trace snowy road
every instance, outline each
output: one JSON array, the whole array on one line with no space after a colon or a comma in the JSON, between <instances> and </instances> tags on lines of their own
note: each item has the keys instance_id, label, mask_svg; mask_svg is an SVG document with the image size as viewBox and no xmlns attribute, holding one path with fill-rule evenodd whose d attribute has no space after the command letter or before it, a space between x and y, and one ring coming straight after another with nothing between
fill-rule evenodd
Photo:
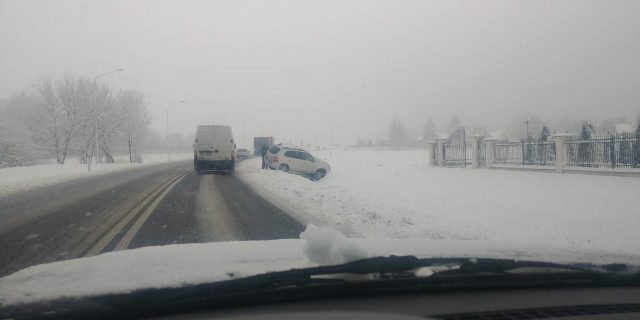
<instances>
[{"instance_id":1,"label":"snowy road","mask_svg":"<svg viewBox=\"0 0 640 320\"><path fill-rule=\"evenodd\" d=\"M25 267L36 264L93 255L103 252L154 245L215 241L296 238L303 229L301 224L258 196L233 175L219 174L194 175L191 162L180 162L152 166L66 182L0 198L0 277Z\"/></svg>"}]
</instances>

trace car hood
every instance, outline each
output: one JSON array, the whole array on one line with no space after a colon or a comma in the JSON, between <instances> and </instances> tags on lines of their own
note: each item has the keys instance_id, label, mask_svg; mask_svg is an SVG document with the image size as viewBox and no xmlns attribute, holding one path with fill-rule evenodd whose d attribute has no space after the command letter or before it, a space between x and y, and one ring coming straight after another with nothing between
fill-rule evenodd
<instances>
[{"instance_id":1,"label":"car hood","mask_svg":"<svg viewBox=\"0 0 640 320\"><path fill-rule=\"evenodd\" d=\"M444 257L496 258L565 263L588 263L599 264L620 263L640 265L640 255L634 254L616 253L570 248L476 240L381 239L350 239L319 228L302 233L303 239L225 242L160 246L113 252L91 257L32 266L0 279L0 305L10 305L51 300L60 298L92 296L115 293L128 293L140 289L181 287L240 278L275 271L283 271L320 265L336 264L367 257L397 255L413 255L420 258Z\"/></svg>"}]
</instances>

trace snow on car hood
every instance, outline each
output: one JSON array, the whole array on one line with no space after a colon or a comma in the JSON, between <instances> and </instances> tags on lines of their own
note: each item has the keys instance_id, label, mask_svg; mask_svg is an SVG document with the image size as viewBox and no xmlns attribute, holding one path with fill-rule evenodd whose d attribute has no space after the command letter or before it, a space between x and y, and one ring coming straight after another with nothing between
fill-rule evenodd
<instances>
[{"instance_id":1,"label":"snow on car hood","mask_svg":"<svg viewBox=\"0 0 640 320\"><path fill-rule=\"evenodd\" d=\"M461 257L496 258L544 261L562 263L593 263L597 264L620 263L640 265L640 255L619 253L613 253L562 247L557 247L478 240L379 239L349 239L333 229L309 226L299 239L260 241L244 241L173 245L141 248L107 253L91 257L32 266L0 279L0 305L10 305L55 299L65 297L79 297L115 293L127 293L138 289L179 287L211 282L229 280L269 272L341 263L367 257L397 255L414 255L420 258L435 257Z\"/></svg>"}]
</instances>

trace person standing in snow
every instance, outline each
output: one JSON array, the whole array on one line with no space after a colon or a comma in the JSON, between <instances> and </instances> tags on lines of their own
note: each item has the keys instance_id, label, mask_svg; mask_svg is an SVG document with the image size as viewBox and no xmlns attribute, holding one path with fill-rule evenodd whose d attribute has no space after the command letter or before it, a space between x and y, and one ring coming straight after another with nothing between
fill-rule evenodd
<instances>
[{"instance_id":1,"label":"person standing in snow","mask_svg":"<svg viewBox=\"0 0 640 320\"><path fill-rule=\"evenodd\" d=\"M267 145L265 144L264 144L261 149L262 165L262 169L268 169L268 167L266 163L265 159L268 149Z\"/></svg>"}]
</instances>

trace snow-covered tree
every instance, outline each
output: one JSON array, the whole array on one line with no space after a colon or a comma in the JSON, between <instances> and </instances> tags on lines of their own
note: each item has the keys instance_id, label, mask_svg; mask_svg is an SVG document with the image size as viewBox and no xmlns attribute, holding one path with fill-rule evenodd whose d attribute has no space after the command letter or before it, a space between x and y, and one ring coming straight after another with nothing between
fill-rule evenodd
<instances>
[{"instance_id":1,"label":"snow-covered tree","mask_svg":"<svg viewBox=\"0 0 640 320\"><path fill-rule=\"evenodd\" d=\"M450 134L454 133L454 132L462 127L462 125L457 115L458 114L454 114L448 124L447 129L447 133Z\"/></svg>"},{"instance_id":2,"label":"snow-covered tree","mask_svg":"<svg viewBox=\"0 0 640 320\"><path fill-rule=\"evenodd\" d=\"M33 143L31 130L27 124L26 112L35 102L35 98L24 90L13 95L8 99L1 101L0 108L0 167L30 165L41 164L40 159L47 157L47 150Z\"/></svg>"},{"instance_id":3,"label":"snow-covered tree","mask_svg":"<svg viewBox=\"0 0 640 320\"><path fill-rule=\"evenodd\" d=\"M432 118L428 118L425 122L422 132L422 137L423 141L431 141L437 138L438 136L437 132L437 128L435 124L431 119Z\"/></svg>"},{"instance_id":4,"label":"snow-covered tree","mask_svg":"<svg viewBox=\"0 0 640 320\"><path fill-rule=\"evenodd\" d=\"M33 133L34 139L37 143L48 148L55 157L58 164L64 164L65 161L70 151L72 140L77 131L79 124L79 112L73 108L65 105L58 96L58 87L50 78L42 78L36 82L33 86L36 98L36 103L30 107L28 118L30 127Z\"/></svg>"},{"instance_id":5,"label":"snow-covered tree","mask_svg":"<svg viewBox=\"0 0 640 320\"><path fill-rule=\"evenodd\" d=\"M541 130L540 132L539 139L542 141L549 141L549 140L551 136L551 132L549 128L545 125L543 125Z\"/></svg>"},{"instance_id":6,"label":"snow-covered tree","mask_svg":"<svg viewBox=\"0 0 640 320\"><path fill-rule=\"evenodd\" d=\"M389 147L396 148L406 146L409 141L409 136L406 128L401 122L394 118L390 126L389 143Z\"/></svg>"},{"instance_id":7,"label":"snow-covered tree","mask_svg":"<svg viewBox=\"0 0 640 320\"><path fill-rule=\"evenodd\" d=\"M146 127L149 123L150 119L147 109L147 105L144 99L144 95L134 90L124 90L119 92L116 98L116 104L122 118L121 135L127 145L130 162L136 162L137 158L136 149L137 143L142 140L142 135L145 131Z\"/></svg>"},{"instance_id":8,"label":"snow-covered tree","mask_svg":"<svg viewBox=\"0 0 640 320\"><path fill-rule=\"evenodd\" d=\"M64 136L64 144L71 147L75 141L80 154L82 163L86 163L91 160L94 154L95 144L95 131L96 119L99 119L99 114L97 110L94 110L94 102L96 98L96 87L92 80L87 77L78 77L70 75L66 75L56 83L56 92L66 120L66 124L63 128Z\"/></svg>"},{"instance_id":9,"label":"snow-covered tree","mask_svg":"<svg viewBox=\"0 0 640 320\"><path fill-rule=\"evenodd\" d=\"M580 132L579 137L581 141L578 146L578 158L580 162L584 163L589 161L591 154L593 150L593 144L588 141L591 140L591 136L596 133L593 124L588 120L583 122Z\"/></svg>"}]
</instances>

